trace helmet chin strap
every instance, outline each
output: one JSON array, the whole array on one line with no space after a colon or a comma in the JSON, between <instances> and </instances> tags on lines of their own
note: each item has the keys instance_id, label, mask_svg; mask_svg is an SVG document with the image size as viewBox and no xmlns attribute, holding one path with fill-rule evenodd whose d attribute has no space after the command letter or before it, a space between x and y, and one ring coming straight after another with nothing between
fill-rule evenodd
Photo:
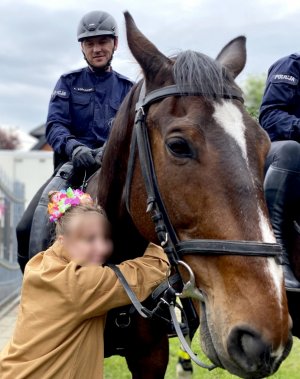
<instances>
[{"instance_id":1,"label":"helmet chin strap","mask_svg":"<svg viewBox=\"0 0 300 379\"><path fill-rule=\"evenodd\" d=\"M84 58L88 65L91 69L96 75L101 75L108 71L109 71L113 57L114 52L113 54L112 52L111 58L108 61L105 66L99 67L97 67L91 64L86 57L85 53L82 51Z\"/></svg>"}]
</instances>

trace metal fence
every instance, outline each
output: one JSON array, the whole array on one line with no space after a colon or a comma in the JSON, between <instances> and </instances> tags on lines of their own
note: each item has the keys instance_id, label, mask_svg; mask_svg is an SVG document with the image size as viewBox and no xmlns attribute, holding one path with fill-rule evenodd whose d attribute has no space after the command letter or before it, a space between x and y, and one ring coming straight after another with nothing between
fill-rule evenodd
<instances>
[{"instance_id":1,"label":"metal fence","mask_svg":"<svg viewBox=\"0 0 300 379\"><path fill-rule=\"evenodd\" d=\"M24 211L25 202L24 197L24 185L17 181L11 182L0 168L0 306L16 292L20 285L22 276L17 261L17 243L15 229Z\"/></svg>"}]
</instances>

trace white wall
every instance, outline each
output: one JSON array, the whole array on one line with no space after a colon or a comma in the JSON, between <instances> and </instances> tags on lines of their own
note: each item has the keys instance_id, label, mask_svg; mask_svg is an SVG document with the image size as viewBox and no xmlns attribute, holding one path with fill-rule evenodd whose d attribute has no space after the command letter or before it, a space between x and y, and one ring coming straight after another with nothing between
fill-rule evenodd
<instances>
[{"instance_id":1,"label":"white wall","mask_svg":"<svg viewBox=\"0 0 300 379\"><path fill-rule=\"evenodd\" d=\"M53 173L53 152L37 151L29 151L25 152L21 151L17 151L0 150L0 169L8 178L11 181L17 180L25 184L25 194L26 206L40 187Z\"/></svg>"}]
</instances>

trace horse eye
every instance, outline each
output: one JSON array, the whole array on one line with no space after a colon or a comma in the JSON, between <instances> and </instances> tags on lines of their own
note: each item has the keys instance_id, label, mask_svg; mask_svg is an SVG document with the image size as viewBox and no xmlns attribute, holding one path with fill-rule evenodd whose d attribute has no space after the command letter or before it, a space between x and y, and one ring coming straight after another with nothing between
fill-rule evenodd
<instances>
[{"instance_id":1,"label":"horse eye","mask_svg":"<svg viewBox=\"0 0 300 379\"><path fill-rule=\"evenodd\" d=\"M177 138L170 138L167 142L166 144L170 152L174 155L178 157L192 157L192 151L187 141L182 138Z\"/></svg>"}]
</instances>

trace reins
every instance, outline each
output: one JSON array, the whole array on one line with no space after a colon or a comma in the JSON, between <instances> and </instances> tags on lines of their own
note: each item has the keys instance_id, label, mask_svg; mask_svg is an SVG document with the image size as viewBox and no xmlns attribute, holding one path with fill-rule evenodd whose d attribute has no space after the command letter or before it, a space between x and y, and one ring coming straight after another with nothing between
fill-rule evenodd
<instances>
[{"instance_id":1,"label":"reins","mask_svg":"<svg viewBox=\"0 0 300 379\"><path fill-rule=\"evenodd\" d=\"M144 83L136 107L135 122L131 140L130 150L125 188L125 194L127 210L130 214L130 190L136 157L139 158L142 175L147 195L147 207L146 212L150 213L158 239L168 258L171 265L179 274L178 267L182 266L189 272L190 280L185 284L181 278L183 288L181 293L177 293L171 285L165 291L156 308L152 311L145 308L138 300L120 271L114 265L109 265L115 272L136 309L142 317L149 318L156 316L158 307L167 307L177 334L183 347L195 363L204 368L211 370L216 366L206 364L200 361L191 350L184 337L175 314L176 296L183 298L192 297L204 302L205 300L201 292L196 286L194 275L192 270L183 259L185 255L218 256L250 256L276 258L281 254L281 248L279 244L273 243L265 243L254 241L241 241L197 239L180 241L170 219L159 189L152 154L146 120L149 109L151 105L171 96L181 97L186 96L199 96L208 95L212 98L219 98L243 101L239 93L233 89L231 93L217 94L205 94L193 91L189 86L178 88L175 84L152 91L145 96Z\"/></svg>"}]
</instances>

